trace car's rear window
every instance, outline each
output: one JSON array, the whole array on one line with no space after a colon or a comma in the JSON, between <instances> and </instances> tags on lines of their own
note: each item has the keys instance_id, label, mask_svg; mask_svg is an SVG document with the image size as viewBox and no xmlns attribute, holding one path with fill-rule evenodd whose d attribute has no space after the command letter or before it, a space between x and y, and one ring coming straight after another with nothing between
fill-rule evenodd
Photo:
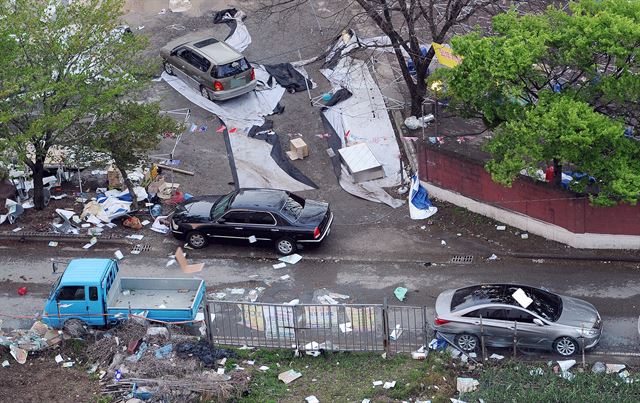
<instances>
[{"instance_id":1,"label":"car's rear window","mask_svg":"<svg viewBox=\"0 0 640 403\"><path fill-rule=\"evenodd\" d=\"M524 286L500 285L482 285L468 287L457 290L452 297L451 304L451 311L456 311L470 307L485 304L503 304L519 306L518 302L511 296L518 288L522 288L523 290L533 301L526 309L537 314L543 318L552 321L557 321L561 315L562 309L562 301L560 297L554 294L542 290Z\"/></svg>"},{"instance_id":2,"label":"car's rear window","mask_svg":"<svg viewBox=\"0 0 640 403\"><path fill-rule=\"evenodd\" d=\"M297 221L301 214L304 208L304 200L295 196L291 195L286 198L282 207L281 212L289 221L293 222Z\"/></svg>"},{"instance_id":3,"label":"car's rear window","mask_svg":"<svg viewBox=\"0 0 640 403\"><path fill-rule=\"evenodd\" d=\"M250 65L248 61L244 58L227 64L217 65L212 71L212 75L216 78L223 78L233 76L241 73L250 69Z\"/></svg>"}]
</instances>

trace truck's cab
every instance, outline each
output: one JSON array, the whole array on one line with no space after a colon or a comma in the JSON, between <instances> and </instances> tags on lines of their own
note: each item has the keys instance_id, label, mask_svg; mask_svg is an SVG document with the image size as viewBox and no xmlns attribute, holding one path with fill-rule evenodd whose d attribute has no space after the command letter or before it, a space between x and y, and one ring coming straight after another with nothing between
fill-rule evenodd
<instances>
[{"instance_id":1,"label":"truck's cab","mask_svg":"<svg viewBox=\"0 0 640 403\"><path fill-rule=\"evenodd\" d=\"M117 262L111 259L79 259L71 261L63 273L54 284L44 308L43 315L43 322L55 328L60 328L64 326L64 322L70 319L77 319L88 325L95 326L104 326L107 322L107 296L110 289L116 280L119 268Z\"/></svg>"}]
</instances>

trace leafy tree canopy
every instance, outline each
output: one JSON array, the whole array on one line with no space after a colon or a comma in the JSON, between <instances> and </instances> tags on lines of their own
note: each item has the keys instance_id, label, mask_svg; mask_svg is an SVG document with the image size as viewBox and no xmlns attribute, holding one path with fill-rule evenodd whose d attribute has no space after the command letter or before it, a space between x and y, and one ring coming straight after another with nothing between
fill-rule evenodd
<instances>
[{"instance_id":1,"label":"leafy tree canopy","mask_svg":"<svg viewBox=\"0 0 640 403\"><path fill-rule=\"evenodd\" d=\"M637 130L640 113L640 2L621 0L582 0L569 5L568 11L550 7L543 14L519 16L513 11L493 17L492 31L485 36L478 32L454 38L452 44L455 52L463 56L463 62L456 68L440 73L447 83L447 90L454 104L468 115L482 117L488 126L497 130L486 147L493 159L486 165L494 180L509 186L523 168L529 170L553 163L559 180L562 165L587 174L586 178L572 185L575 191L588 191L596 204L607 205L622 201L636 203L640 195L640 143L624 136L626 130ZM588 186L588 176L595 178L595 182Z\"/></svg>"}]
</instances>

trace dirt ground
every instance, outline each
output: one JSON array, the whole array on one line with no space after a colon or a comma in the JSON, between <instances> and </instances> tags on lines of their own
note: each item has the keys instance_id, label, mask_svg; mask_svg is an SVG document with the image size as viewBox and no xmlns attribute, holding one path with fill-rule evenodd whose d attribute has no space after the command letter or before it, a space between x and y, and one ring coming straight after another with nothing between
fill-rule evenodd
<instances>
[{"instance_id":1,"label":"dirt ground","mask_svg":"<svg viewBox=\"0 0 640 403\"><path fill-rule=\"evenodd\" d=\"M85 372L81 365L68 368L63 368L55 362L54 358L58 350L52 350L35 355L29 354L27 362L23 365L16 362L6 349L2 348L0 356L0 361L8 360L11 366L0 368L0 401L5 402L15 401L20 402L66 402L73 403L94 401L99 391L99 386L97 382L91 380L89 375Z\"/></svg>"}]
</instances>

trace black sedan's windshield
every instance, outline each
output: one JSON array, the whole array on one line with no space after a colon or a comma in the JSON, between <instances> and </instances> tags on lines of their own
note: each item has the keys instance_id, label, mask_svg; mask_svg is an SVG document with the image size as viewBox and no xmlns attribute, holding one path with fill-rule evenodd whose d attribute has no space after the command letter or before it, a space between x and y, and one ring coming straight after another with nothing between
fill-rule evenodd
<instances>
[{"instance_id":1,"label":"black sedan's windshield","mask_svg":"<svg viewBox=\"0 0 640 403\"><path fill-rule=\"evenodd\" d=\"M215 203L211 210L211 220L217 220L226 211L233 197L234 193L231 193L225 196L224 196Z\"/></svg>"}]
</instances>

